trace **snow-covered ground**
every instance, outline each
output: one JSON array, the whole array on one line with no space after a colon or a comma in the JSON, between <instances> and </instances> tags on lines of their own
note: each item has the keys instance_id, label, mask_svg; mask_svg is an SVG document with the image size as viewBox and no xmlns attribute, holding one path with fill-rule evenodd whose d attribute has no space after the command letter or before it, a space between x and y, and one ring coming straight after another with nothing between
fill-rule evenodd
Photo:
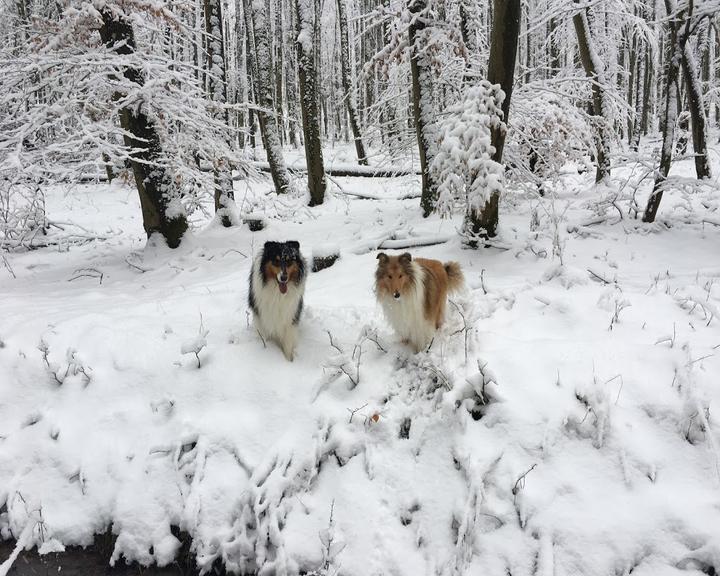
<instances>
[{"instance_id":1,"label":"snow-covered ground","mask_svg":"<svg viewBox=\"0 0 720 576\"><path fill-rule=\"evenodd\" d=\"M236 197L243 212L265 211L270 225L263 232L221 228L201 220L179 250L145 245L135 191L121 186L93 185L47 190L48 215L66 230L54 229L57 246L6 256L16 278L0 266L0 535L44 552L87 543L110 526L118 538L112 561L170 562L179 546L170 526L190 533L201 568L219 561L235 572L342 574L346 576L444 574L632 575L715 574L720 564L720 230L698 218L717 208L717 181L695 195L667 194L660 209L663 222L646 226L611 209L600 223L592 206L611 190L594 188L590 174L564 176L555 201L507 196L497 248L464 251L456 233L459 222L420 218L416 179L333 179L334 192L323 207L308 210L300 198L275 198L264 185L238 183ZM461 262L469 289L448 307L448 322L427 353L414 355L395 339L376 304L372 287L378 244L415 238L450 238L449 242L410 250L416 255ZM246 298L250 261L266 239L298 239L306 256L339 245L342 257L334 266L308 277L300 344L293 364L273 345L265 346L251 327ZM67 245L62 236L100 236L103 240ZM347 192L374 193L379 201L338 193L338 184ZM618 173L617 187L626 195L628 171ZM643 203L648 189L644 183L637 197ZM563 254L553 256L553 237Z\"/></svg>"}]
</instances>

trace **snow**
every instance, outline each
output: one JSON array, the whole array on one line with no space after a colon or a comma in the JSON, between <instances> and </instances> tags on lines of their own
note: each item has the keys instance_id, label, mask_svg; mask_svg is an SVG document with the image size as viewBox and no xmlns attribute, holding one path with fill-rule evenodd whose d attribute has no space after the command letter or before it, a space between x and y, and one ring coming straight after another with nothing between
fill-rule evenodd
<instances>
[{"instance_id":1,"label":"snow","mask_svg":"<svg viewBox=\"0 0 720 576\"><path fill-rule=\"evenodd\" d=\"M176 251L144 240L136 192L114 183L45 189L49 219L74 223L104 239L79 242L57 230L49 247L5 254L16 278L0 266L0 535L44 552L89 543L110 527L117 538L111 561L169 564L180 547L173 526L191 534L199 565L207 571L217 560L236 572L366 575L371 574L700 574L720 566L720 452L718 431L720 310L720 228L703 222L717 190L666 193L658 225L598 214L599 193L590 176L568 169L545 199L507 192L497 249L463 250L456 219L422 218L417 199L406 196L419 185L417 177L335 179L342 188L367 190L377 200L357 199L332 188L324 206L309 210L300 195L267 196L268 184L236 182L241 213L264 213L268 228L254 234L245 227L224 228L195 216L194 229ZM462 264L469 288L449 305L447 321L427 353L412 354L389 329L372 292L378 244L435 238L440 243L397 250ZM305 256L339 247L344 256L328 269L308 277L295 362L287 362L276 344L262 342L253 329L246 302L249 269L264 240L279 237L299 240ZM692 159L673 165L673 176L692 175ZM617 168L614 179L631 178L631 168ZM637 201L647 197L653 182L641 184Z\"/></svg>"}]
</instances>

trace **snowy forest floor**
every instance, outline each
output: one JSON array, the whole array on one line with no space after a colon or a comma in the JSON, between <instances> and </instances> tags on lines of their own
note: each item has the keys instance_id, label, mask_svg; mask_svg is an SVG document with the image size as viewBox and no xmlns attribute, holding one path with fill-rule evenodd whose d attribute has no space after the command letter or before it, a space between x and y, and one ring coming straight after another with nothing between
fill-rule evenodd
<instances>
[{"instance_id":1,"label":"snowy forest floor","mask_svg":"<svg viewBox=\"0 0 720 576\"><path fill-rule=\"evenodd\" d=\"M46 189L51 247L7 255L8 267L0 267L0 536L46 553L88 543L110 528L117 537L110 561L168 564L178 551L177 529L190 534L200 569L222 564L234 572L343 574L348 576L444 574L529 575L634 575L715 574L720 568L720 242L717 179L703 188L666 194L658 223L648 226L626 214L637 173L630 167L617 170L612 186L594 187L591 175L568 172L554 184L555 200L517 191L506 194L496 248L464 250L456 232L460 221L421 218L415 177L385 179L337 178L325 205L309 210L301 197L277 198L266 184L236 183L237 203L244 212L266 212L269 226L261 232L222 228L201 218L178 250L145 244L136 192L120 183ZM468 287L448 308L448 320L428 352L414 355L399 343L383 319L372 292L377 248L429 237L448 241L411 250L414 255L461 262ZM272 343L266 347L251 327L246 298L250 261L266 239L298 239L306 256L339 246L342 256L331 268L309 275L298 352L290 364ZM202 330L209 331L199 359L180 350ZM636 189L642 207L651 184L647 178ZM672 173L692 175L691 160L684 160ZM378 199L361 199L338 191L371 193ZM720 174L718 150L712 150L714 174Z\"/></svg>"}]
</instances>

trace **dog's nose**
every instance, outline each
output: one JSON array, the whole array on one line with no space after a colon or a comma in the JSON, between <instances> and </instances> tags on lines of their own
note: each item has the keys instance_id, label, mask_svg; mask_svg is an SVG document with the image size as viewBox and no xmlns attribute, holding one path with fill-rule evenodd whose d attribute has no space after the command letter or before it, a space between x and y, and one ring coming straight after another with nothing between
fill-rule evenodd
<instances>
[{"instance_id":1,"label":"dog's nose","mask_svg":"<svg viewBox=\"0 0 720 576\"><path fill-rule=\"evenodd\" d=\"M400 293L397 291L394 292L394 297L395 299L399 299L400 297Z\"/></svg>"},{"instance_id":2,"label":"dog's nose","mask_svg":"<svg viewBox=\"0 0 720 576\"><path fill-rule=\"evenodd\" d=\"M280 277L280 282L285 283L288 281L288 277L287 274L281 274Z\"/></svg>"}]
</instances>

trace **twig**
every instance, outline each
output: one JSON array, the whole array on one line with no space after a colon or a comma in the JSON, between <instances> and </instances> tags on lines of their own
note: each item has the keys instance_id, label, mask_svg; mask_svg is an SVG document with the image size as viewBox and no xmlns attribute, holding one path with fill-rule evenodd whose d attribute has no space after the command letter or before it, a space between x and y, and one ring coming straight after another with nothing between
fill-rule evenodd
<instances>
[{"instance_id":1,"label":"twig","mask_svg":"<svg viewBox=\"0 0 720 576\"><path fill-rule=\"evenodd\" d=\"M236 249L232 249L232 248L227 250L223 253L223 257L227 255L227 254L231 252L235 252L241 255L245 258L247 258L247 255L240 251Z\"/></svg>"},{"instance_id":2,"label":"twig","mask_svg":"<svg viewBox=\"0 0 720 576\"><path fill-rule=\"evenodd\" d=\"M516 497L520 490L524 488L526 476L538 465L535 463L525 472L519 476L514 485L512 489L512 494Z\"/></svg>"},{"instance_id":3,"label":"twig","mask_svg":"<svg viewBox=\"0 0 720 576\"><path fill-rule=\"evenodd\" d=\"M359 411L363 409L368 406L368 403L365 403L364 405L358 408L353 409L347 408L348 412L350 412L349 422L347 423L352 423L352 420L355 414Z\"/></svg>"}]
</instances>

